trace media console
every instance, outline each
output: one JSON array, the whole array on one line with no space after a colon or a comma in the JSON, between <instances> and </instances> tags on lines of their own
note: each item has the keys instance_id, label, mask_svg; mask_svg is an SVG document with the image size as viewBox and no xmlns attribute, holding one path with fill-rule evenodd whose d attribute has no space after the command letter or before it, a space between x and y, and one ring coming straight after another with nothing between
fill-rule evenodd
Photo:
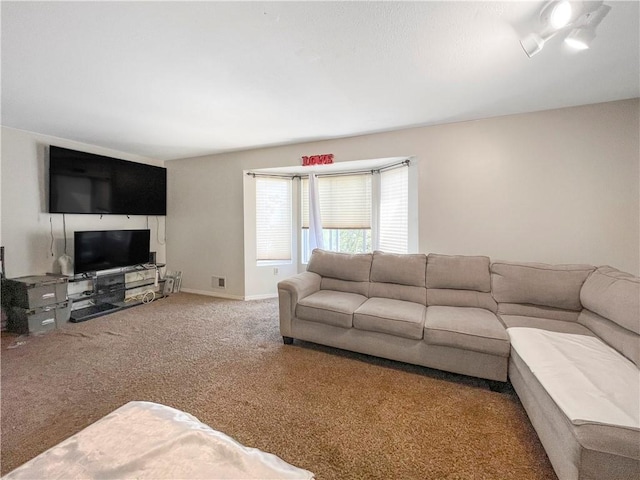
<instances>
[{"instance_id":1,"label":"media console","mask_svg":"<svg viewBox=\"0 0 640 480\"><path fill-rule=\"evenodd\" d=\"M160 278L160 269L164 268L164 264L152 265L148 264L131 267L126 267L116 271L102 272L98 271L89 275L78 276L70 280L70 292L68 296L71 303L71 314L70 321L75 323L84 321L119 310L139 305L167 295L164 286L167 278Z\"/></svg>"}]
</instances>

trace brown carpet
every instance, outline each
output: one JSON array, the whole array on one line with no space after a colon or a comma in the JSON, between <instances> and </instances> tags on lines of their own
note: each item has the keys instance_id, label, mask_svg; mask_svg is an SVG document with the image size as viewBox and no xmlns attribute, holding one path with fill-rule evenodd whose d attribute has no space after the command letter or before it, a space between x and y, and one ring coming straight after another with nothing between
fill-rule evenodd
<instances>
[{"instance_id":1,"label":"brown carpet","mask_svg":"<svg viewBox=\"0 0 640 480\"><path fill-rule=\"evenodd\" d=\"M504 393L491 392L484 381L296 341L293 346L284 346L279 335L277 300L238 302L182 293L155 302L66 327L40 337L20 337L3 333L1 347L1 470L4 474L131 400L153 401L181 409L246 445L273 453L291 463L314 472L319 479L556 479L553 470L522 407L512 389Z\"/></svg>"}]
</instances>

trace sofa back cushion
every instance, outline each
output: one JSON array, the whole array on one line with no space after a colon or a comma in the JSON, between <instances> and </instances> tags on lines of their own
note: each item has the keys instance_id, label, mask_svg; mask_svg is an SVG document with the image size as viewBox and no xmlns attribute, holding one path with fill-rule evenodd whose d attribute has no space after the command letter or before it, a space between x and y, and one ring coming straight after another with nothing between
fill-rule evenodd
<instances>
[{"instance_id":1,"label":"sofa back cushion","mask_svg":"<svg viewBox=\"0 0 640 480\"><path fill-rule=\"evenodd\" d=\"M491 269L492 293L494 298L499 304L499 314L502 310L500 304L510 304L510 314L521 315L527 315L527 313L516 312L518 304L526 305L525 310L530 311L529 305L533 305L577 312L583 308L580 302L580 291L584 282L595 267L588 265L550 265L538 263L525 263L503 262L492 262Z\"/></svg>"},{"instance_id":2,"label":"sofa back cushion","mask_svg":"<svg viewBox=\"0 0 640 480\"><path fill-rule=\"evenodd\" d=\"M490 293L491 282L490 277L490 259L485 256L471 256L428 254L426 278L427 292L427 304L431 306L453 306L483 308L495 312L497 307L496 303Z\"/></svg>"},{"instance_id":3,"label":"sofa back cushion","mask_svg":"<svg viewBox=\"0 0 640 480\"><path fill-rule=\"evenodd\" d=\"M373 255L370 278L371 282L387 283L421 287L425 287L425 277L427 257L423 254L395 254L375 251Z\"/></svg>"},{"instance_id":4,"label":"sofa back cushion","mask_svg":"<svg viewBox=\"0 0 640 480\"><path fill-rule=\"evenodd\" d=\"M582 287L580 295L581 301L585 309L580 315L579 322L591 330L606 342L640 367L640 278L604 265L591 274Z\"/></svg>"},{"instance_id":5,"label":"sofa back cushion","mask_svg":"<svg viewBox=\"0 0 640 480\"><path fill-rule=\"evenodd\" d=\"M634 363L640 368L640 336L637 334L622 327L616 323L609 320L587 309L583 309L580 313L578 322L583 325L608 344Z\"/></svg>"},{"instance_id":6,"label":"sofa back cushion","mask_svg":"<svg viewBox=\"0 0 640 480\"><path fill-rule=\"evenodd\" d=\"M497 313L497 304L490 293L481 292L466 290L444 289L427 289L427 306L447 306L466 307L481 308Z\"/></svg>"},{"instance_id":7,"label":"sofa back cushion","mask_svg":"<svg viewBox=\"0 0 640 480\"><path fill-rule=\"evenodd\" d=\"M580 294L580 299L584 307L616 323L622 327L640 335L640 278L608 266L598 267L586 281L582 287Z\"/></svg>"},{"instance_id":8,"label":"sofa back cushion","mask_svg":"<svg viewBox=\"0 0 640 480\"><path fill-rule=\"evenodd\" d=\"M348 293L353 293L369 297L370 283L368 282L357 282L344 280L328 277L321 277L320 290L333 290Z\"/></svg>"},{"instance_id":9,"label":"sofa back cushion","mask_svg":"<svg viewBox=\"0 0 640 480\"><path fill-rule=\"evenodd\" d=\"M482 292L491 292L490 261L489 257L481 256L455 256L435 254L429 254L427 260L427 271L426 282L427 288L465 290L470 290Z\"/></svg>"},{"instance_id":10,"label":"sofa back cushion","mask_svg":"<svg viewBox=\"0 0 640 480\"><path fill-rule=\"evenodd\" d=\"M426 290L425 286L426 266L426 254L396 254L374 251L371 270L371 281L369 291L369 297L380 297L406 301L426 305Z\"/></svg>"},{"instance_id":11,"label":"sofa back cushion","mask_svg":"<svg viewBox=\"0 0 640 480\"><path fill-rule=\"evenodd\" d=\"M499 303L498 310L499 315L511 315L541 318L566 322L577 322L579 317L580 311L576 311L529 304L509 303Z\"/></svg>"},{"instance_id":12,"label":"sofa back cushion","mask_svg":"<svg viewBox=\"0 0 640 480\"><path fill-rule=\"evenodd\" d=\"M360 282L369 282L373 254L349 254L332 252L319 249L314 249L311 257L307 266L307 270L315 273L323 277L327 277L340 280Z\"/></svg>"},{"instance_id":13,"label":"sofa back cushion","mask_svg":"<svg viewBox=\"0 0 640 480\"><path fill-rule=\"evenodd\" d=\"M371 298L375 297L399 300L427 305L427 295L425 287L420 287L387 283L370 282L368 296Z\"/></svg>"},{"instance_id":14,"label":"sofa back cushion","mask_svg":"<svg viewBox=\"0 0 640 480\"><path fill-rule=\"evenodd\" d=\"M306 269L321 276L320 290L334 290L349 293L353 293L368 296L369 288L369 280L372 258L372 254L349 254L327 251L320 249L314 249Z\"/></svg>"}]
</instances>

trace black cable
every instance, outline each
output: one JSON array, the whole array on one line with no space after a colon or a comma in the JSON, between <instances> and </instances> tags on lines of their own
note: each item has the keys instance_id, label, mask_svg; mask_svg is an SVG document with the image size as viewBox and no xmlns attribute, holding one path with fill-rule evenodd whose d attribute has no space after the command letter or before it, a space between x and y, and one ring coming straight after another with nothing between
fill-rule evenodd
<instances>
[{"instance_id":1,"label":"black cable","mask_svg":"<svg viewBox=\"0 0 640 480\"><path fill-rule=\"evenodd\" d=\"M63 214L63 226L64 244L64 254L67 255L67 245L66 226L66 221L65 214Z\"/></svg>"},{"instance_id":2,"label":"black cable","mask_svg":"<svg viewBox=\"0 0 640 480\"><path fill-rule=\"evenodd\" d=\"M53 247L54 243L53 226L52 221L52 217L50 214L50 231L51 241L50 248L51 256L54 257Z\"/></svg>"}]
</instances>

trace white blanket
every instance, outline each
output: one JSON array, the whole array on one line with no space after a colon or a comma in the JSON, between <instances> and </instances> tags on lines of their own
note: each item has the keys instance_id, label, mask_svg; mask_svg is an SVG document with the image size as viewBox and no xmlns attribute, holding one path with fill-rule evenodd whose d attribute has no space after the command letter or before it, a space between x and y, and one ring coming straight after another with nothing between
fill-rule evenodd
<instances>
[{"instance_id":1,"label":"white blanket","mask_svg":"<svg viewBox=\"0 0 640 480\"><path fill-rule=\"evenodd\" d=\"M314 479L312 472L292 466L276 456L254 448L245 447L230 437L209 427L183 411L151 402L130 402L6 475L5 479L110 479Z\"/></svg>"},{"instance_id":2,"label":"white blanket","mask_svg":"<svg viewBox=\"0 0 640 480\"><path fill-rule=\"evenodd\" d=\"M532 328L514 327L507 329L512 347L527 365L537 379L566 416L576 425L589 423L617 426L636 430L640 430L640 370L630 361L598 338L584 335L560 333Z\"/></svg>"}]
</instances>

